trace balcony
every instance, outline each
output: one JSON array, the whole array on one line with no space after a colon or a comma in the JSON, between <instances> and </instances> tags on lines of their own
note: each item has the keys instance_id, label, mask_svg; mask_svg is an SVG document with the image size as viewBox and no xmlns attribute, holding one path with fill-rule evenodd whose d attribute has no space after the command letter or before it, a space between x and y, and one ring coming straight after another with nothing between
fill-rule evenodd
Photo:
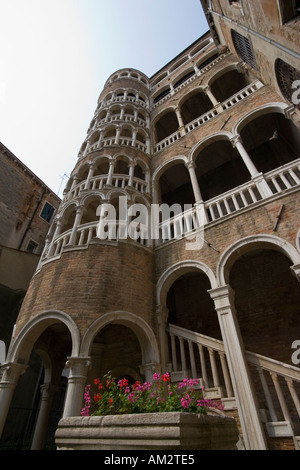
<instances>
[{"instance_id":1,"label":"balcony","mask_svg":"<svg viewBox=\"0 0 300 470\"><path fill-rule=\"evenodd\" d=\"M204 202L200 209L195 207L182 212L176 216L162 222L159 227L159 244L180 239L191 235L210 223L221 220L245 210L253 208L264 201L269 200L290 190L299 189L300 185L300 158L281 167L264 174L264 179L270 191L270 195L266 197L261 185L261 181L250 181L216 197Z\"/></svg>"},{"instance_id":2,"label":"balcony","mask_svg":"<svg viewBox=\"0 0 300 470\"><path fill-rule=\"evenodd\" d=\"M234 106L250 96L263 87L263 84L259 80L255 80L254 82L240 90L240 91L229 98L225 101L217 105L213 108L184 126L184 130L178 130L156 144L154 148L154 153L156 153L171 145L180 139L180 138L198 128L210 121L221 113Z\"/></svg>"}]
</instances>

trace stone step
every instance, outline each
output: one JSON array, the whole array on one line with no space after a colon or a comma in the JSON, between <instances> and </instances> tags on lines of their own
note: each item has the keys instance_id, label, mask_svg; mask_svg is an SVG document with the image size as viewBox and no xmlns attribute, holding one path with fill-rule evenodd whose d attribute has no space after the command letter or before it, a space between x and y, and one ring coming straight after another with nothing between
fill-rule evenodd
<instances>
[{"instance_id":1,"label":"stone step","mask_svg":"<svg viewBox=\"0 0 300 470\"><path fill-rule=\"evenodd\" d=\"M300 450L300 436L294 436L294 440L295 448L296 450Z\"/></svg>"}]
</instances>

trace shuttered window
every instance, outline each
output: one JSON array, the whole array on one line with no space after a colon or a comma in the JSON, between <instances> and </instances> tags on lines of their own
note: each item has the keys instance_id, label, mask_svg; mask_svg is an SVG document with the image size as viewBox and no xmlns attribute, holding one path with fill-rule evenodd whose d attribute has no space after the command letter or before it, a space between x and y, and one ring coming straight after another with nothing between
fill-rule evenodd
<instances>
[{"instance_id":1,"label":"shuttered window","mask_svg":"<svg viewBox=\"0 0 300 470\"><path fill-rule=\"evenodd\" d=\"M232 38L234 45L234 46L239 57L251 67L256 70L257 68L254 53L250 39L247 38L236 31L232 29Z\"/></svg>"},{"instance_id":2,"label":"shuttered window","mask_svg":"<svg viewBox=\"0 0 300 470\"><path fill-rule=\"evenodd\" d=\"M297 93L296 81L300 81L300 71L278 58L275 65L277 82L282 94L289 102L295 104L300 110L300 104L296 100L296 96L300 96L299 92Z\"/></svg>"}]
</instances>

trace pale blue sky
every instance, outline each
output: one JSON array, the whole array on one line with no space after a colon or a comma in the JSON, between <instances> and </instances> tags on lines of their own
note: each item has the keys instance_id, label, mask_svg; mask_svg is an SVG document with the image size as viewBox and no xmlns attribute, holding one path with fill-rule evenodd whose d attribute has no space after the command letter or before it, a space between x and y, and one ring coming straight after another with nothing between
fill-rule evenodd
<instances>
[{"instance_id":1,"label":"pale blue sky","mask_svg":"<svg viewBox=\"0 0 300 470\"><path fill-rule=\"evenodd\" d=\"M208 26L202 11L200 0L0 0L0 141L5 145L56 193L66 184L66 180L61 184L62 176L71 172L76 162L78 153L95 110L98 97L108 77L116 70L129 67L140 70L150 77L208 30Z\"/></svg>"}]
</instances>

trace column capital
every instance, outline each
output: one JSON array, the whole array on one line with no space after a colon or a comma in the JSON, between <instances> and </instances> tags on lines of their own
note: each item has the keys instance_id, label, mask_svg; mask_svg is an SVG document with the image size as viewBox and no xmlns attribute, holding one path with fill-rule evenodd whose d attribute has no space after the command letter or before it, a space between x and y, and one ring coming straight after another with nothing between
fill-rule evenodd
<instances>
[{"instance_id":1,"label":"column capital","mask_svg":"<svg viewBox=\"0 0 300 470\"><path fill-rule=\"evenodd\" d=\"M290 268L294 277L296 277L296 279L297 279L299 283L300 281L300 264L297 264L290 267Z\"/></svg>"},{"instance_id":2,"label":"column capital","mask_svg":"<svg viewBox=\"0 0 300 470\"><path fill-rule=\"evenodd\" d=\"M188 170L193 169L197 168L196 167L196 165L194 161L189 161L185 163L185 165Z\"/></svg>"},{"instance_id":3,"label":"column capital","mask_svg":"<svg viewBox=\"0 0 300 470\"><path fill-rule=\"evenodd\" d=\"M91 364L91 358L88 356L81 357L77 356L79 357L68 357L66 362L66 366L70 369L72 377L86 375L86 373Z\"/></svg>"},{"instance_id":4,"label":"column capital","mask_svg":"<svg viewBox=\"0 0 300 470\"><path fill-rule=\"evenodd\" d=\"M11 363L5 363L0 366L0 368L3 372L1 383L12 384L16 385L18 382L20 376L24 374L27 368L27 365L10 362Z\"/></svg>"},{"instance_id":5,"label":"column capital","mask_svg":"<svg viewBox=\"0 0 300 470\"><path fill-rule=\"evenodd\" d=\"M231 138L229 139L233 146L234 147L236 147L237 144L242 144L241 136L238 134L235 135Z\"/></svg>"},{"instance_id":6,"label":"column capital","mask_svg":"<svg viewBox=\"0 0 300 470\"><path fill-rule=\"evenodd\" d=\"M235 294L233 290L229 285L219 287L215 288L208 291L212 299L215 303L215 307L217 312L222 314L226 314L230 308L232 311L234 308L234 300Z\"/></svg>"}]
</instances>

